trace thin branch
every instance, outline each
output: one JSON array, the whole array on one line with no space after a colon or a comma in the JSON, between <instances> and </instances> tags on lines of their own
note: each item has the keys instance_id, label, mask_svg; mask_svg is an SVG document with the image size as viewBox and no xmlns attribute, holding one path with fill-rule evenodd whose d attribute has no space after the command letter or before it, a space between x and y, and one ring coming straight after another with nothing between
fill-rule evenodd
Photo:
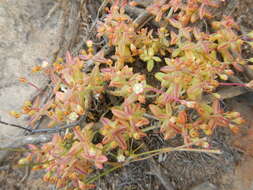
<instances>
[{"instance_id":1,"label":"thin branch","mask_svg":"<svg viewBox=\"0 0 253 190\"><path fill-rule=\"evenodd\" d=\"M13 127L19 128L29 132L32 132L32 129L29 129L25 127L19 125L6 122L0 120L0 124L1 124Z\"/></svg>"},{"instance_id":2,"label":"thin branch","mask_svg":"<svg viewBox=\"0 0 253 190\"><path fill-rule=\"evenodd\" d=\"M5 125L14 127L22 129L26 131L30 132L30 134L41 133L56 133L61 131L67 129L74 127L78 125L84 121L86 117L85 115L84 115L80 117L80 119L74 122L67 124L60 124L56 126L53 128L37 129L32 129L28 128L18 125L10 123L4 122L5 121L0 121L0 123Z\"/></svg>"},{"instance_id":3,"label":"thin branch","mask_svg":"<svg viewBox=\"0 0 253 190\"><path fill-rule=\"evenodd\" d=\"M53 128L39 129L35 129L31 131L32 134L39 133L56 133L66 129L72 128L78 125L84 121L86 117L85 115L84 115L80 117L80 119L74 122L67 124L62 124L58 125Z\"/></svg>"}]
</instances>

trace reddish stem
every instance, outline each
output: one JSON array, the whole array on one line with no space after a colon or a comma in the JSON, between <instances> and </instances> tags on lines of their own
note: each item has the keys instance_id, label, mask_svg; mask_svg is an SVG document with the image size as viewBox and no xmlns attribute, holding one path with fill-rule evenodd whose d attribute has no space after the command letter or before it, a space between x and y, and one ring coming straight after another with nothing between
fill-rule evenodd
<instances>
[{"instance_id":1,"label":"reddish stem","mask_svg":"<svg viewBox=\"0 0 253 190\"><path fill-rule=\"evenodd\" d=\"M35 88L40 91L43 90L41 89L34 84L30 82L27 82L27 84Z\"/></svg>"},{"instance_id":2,"label":"reddish stem","mask_svg":"<svg viewBox=\"0 0 253 190\"><path fill-rule=\"evenodd\" d=\"M162 94L163 92L164 94L164 91L156 89L157 88L145 88L145 90L149 90L154 92Z\"/></svg>"}]
</instances>

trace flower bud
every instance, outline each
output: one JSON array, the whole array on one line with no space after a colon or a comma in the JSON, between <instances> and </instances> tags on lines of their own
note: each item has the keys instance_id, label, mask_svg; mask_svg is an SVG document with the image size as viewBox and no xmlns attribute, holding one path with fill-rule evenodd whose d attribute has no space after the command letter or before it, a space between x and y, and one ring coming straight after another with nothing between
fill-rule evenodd
<instances>
[{"instance_id":1,"label":"flower bud","mask_svg":"<svg viewBox=\"0 0 253 190\"><path fill-rule=\"evenodd\" d=\"M144 90L143 85L141 83L137 83L133 86L133 90L135 94L139 94L143 92Z\"/></svg>"},{"instance_id":2,"label":"flower bud","mask_svg":"<svg viewBox=\"0 0 253 190\"><path fill-rule=\"evenodd\" d=\"M237 118L233 120L232 121L239 125L244 123L245 121L240 117Z\"/></svg>"},{"instance_id":3,"label":"flower bud","mask_svg":"<svg viewBox=\"0 0 253 190\"><path fill-rule=\"evenodd\" d=\"M89 39L86 43L86 44L88 48L92 48L93 44L94 43L90 40Z\"/></svg>"},{"instance_id":4,"label":"flower bud","mask_svg":"<svg viewBox=\"0 0 253 190\"><path fill-rule=\"evenodd\" d=\"M11 111L10 114L12 116L16 118L18 118L22 115L21 114L15 111Z\"/></svg>"},{"instance_id":5,"label":"flower bud","mask_svg":"<svg viewBox=\"0 0 253 190\"><path fill-rule=\"evenodd\" d=\"M118 162L124 162L125 160L125 156L122 154L118 155L117 158Z\"/></svg>"}]
</instances>

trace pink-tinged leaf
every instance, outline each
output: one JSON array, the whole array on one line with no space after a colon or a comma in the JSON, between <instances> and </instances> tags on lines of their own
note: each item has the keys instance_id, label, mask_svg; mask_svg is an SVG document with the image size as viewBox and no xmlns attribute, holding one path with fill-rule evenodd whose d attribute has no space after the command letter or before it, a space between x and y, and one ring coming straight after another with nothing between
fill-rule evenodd
<instances>
[{"instance_id":1,"label":"pink-tinged leaf","mask_svg":"<svg viewBox=\"0 0 253 190\"><path fill-rule=\"evenodd\" d=\"M94 57L93 60L94 62L103 63L105 64L108 63L108 59L101 57Z\"/></svg>"},{"instance_id":2,"label":"pink-tinged leaf","mask_svg":"<svg viewBox=\"0 0 253 190\"><path fill-rule=\"evenodd\" d=\"M204 4L215 8L219 8L220 5L219 2L211 0L204 0L203 3Z\"/></svg>"},{"instance_id":3,"label":"pink-tinged leaf","mask_svg":"<svg viewBox=\"0 0 253 190\"><path fill-rule=\"evenodd\" d=\"M161 71L166 73L173 72L177 70L176 67L172 66L165 66L161 68Z\"/></svg>"},{"instance_id":4,"label":"pink-tinged leaf","mask_svg":"<svg viewBox=\"0 0 253 190\"><path fill-rule=\"evenodd\" d=\"M51 142L55 145L62 141L62 137L58 134L55 134L53 137Z\"/></svg>"},{"instance_id":5,"label":"pink-tinged leaf","mask_svg":"<svg viewBox=\"0 0 253 190\"><path fill-rule=\"evenodd\" d=\"M107 162L108 160L106 156L102 155L99 156L94 159L96 159L95 162L95 166L100 169L104 168L103 167L103 163Z\"/></svg>"},{"instance_id":6,"label":"pink-tinged leaf","mask_svg":"<svg viewBox=\"0 0 253 190\"><path fill-rule=\"evenodd\" d=\"M211 130L213 130L216 126L215 120L214 119L210 119L212 120L209 120L208 125Z\"/></svg>"},{"instance_id":7,"label":"pink-tinged leaf","mask_svg":"<svg viewBox=\"0 0 253 190\"><path fill-rule=\"evenodd\" d=\"M69 68L65 68L67 69L64 69L61 71L62 75L62 79L65 83L70 84L72 84L74 82L73 73Z\"/></svg>"},{"instance_id":8,"label":"pink-tinged leaf","mask_svg":"<svg viewBox=\"0 0 253 190\"><path fill-rule=\"evenodd\" d=\"M177 11L182 5L181 1L182 2L181 0L171 0L170 2L169 0L169 5L175 10L173 11Z\"/></svg>"},{"instance_id":9,"label":"pink-tinged leaf","mask_svg":"<svg viewBox=\"0 0 253 190\"><path fill-rule=\"evenodd\" d=\"M66 94L62 92L59 92L59 91L55 93L55 99L58 101L64 102L66 99Z\"/></svg>"},{"instance_id":10,"label":"pink-tinged leaf","mask_svg":"<svg viewBox=\"0 0 253 190\"><path fill-rule=\"evenodd\" d=\"M38 150L37 146L36 146L32 144L28 144L28 148L32 150Z\"/></svg>"},{"instance_id":11,"label":"pink-tinged leaf","mask_svg":"<svg viewBox=\"0 0 253 190\"><path fill-rule=\"evenodd\" d=\"M103 169L103 164L99 163L95 163L95 166L99 169Z\"/></svg>"},{"instance_id":12,"label":"pink-tinged leaf","mask_svg":"<svg viewBox=\"0 0 253 190\"><path fill-rule=\"evenodd\" d=\"M103 155L101 155L95 159L97 160L95 161L102 163L109 161L107 160L109 159L105 156Z\"/></svg>"},{"instance_id":13,"label":"pink-tinged leaf","mask_svg":"<svg viewBox=\"0 0 253 190\"><path fill-rule=\"evenodd\" d=\"M111 87L116 87L120 88L124 85L124 81L111 81L109 85Z\"/></svg>"},{"instance_id":14,"label":"pink-tinged leaf","mask_svg":"<svg viewBox=\"0 0 253 190\"><path fill-rule=\"evenodd\" d=\"M84 175L87 175L88 173L89 172L80 167L74 167L75 170Z\"/></svg>"},{"instance_id":15,"label":"pink-tinged leaf","mask_svg":"<svg viewBox=\"0 0 253 190\"><path fill-rule=\"evenodd\" d=\"M222 108L221 110L220 102L217 100L215 100L212 105L212 106L214 113L214 114L218 114L223 112Z\"/></svg>"},{"instance_id":16,"label":"pink-tinged leaf","mask_svg":"<svg viewBox=\"0 0 253 190\"><path fill-rule=\"evenodd\" d=\"M208 46L210 46L210 42L206 41L201 41L200 44L203 49L205 53L209 53L213 48L212 49Z\"/></svg>"},{"instance_id":17,"label":"pink-tinged leaf","mask_svg":"<svg viewBox=\"0 0 253 190\"><path fill-rule=\"evenodd\" d=\"M224 42L220 44L219 44L217 48L218 51L225 49L227 49L230 45L230 43L228 42Z\"/></svg>"},{"instance_id":18,"label":"pink-tinged leaf","mask_svg":"<svg viewBox=\"0 0 253 190\"><path fill-rule=\"evenodd\" d=\"M79 152L82 147L83 146L79 143L74 143L68 153L69 156L74 156Z\"/></svg>"},{"instance_id":19,"label":"pink-tinged leaf","mask_svg":"<svg viewBox=\"0 0 253 190\"><path fill-rule=\"evenodd\" d=\"M149 120L145 118L143 118L136 123L135 124L136 127L140 127L146 125L150 124L149 123Z\"/></svg>"},{"instance_id":20,"label":"pink-tinged leaf","mask_svg":"<svg viewBox=\"0 0 253 190\"><path fill-rule=\"evenodd\" d=\"M175 32L171 31L170 34L171 39L170 44L173 45L177 44L178 40L178 36Z\"/></svg>"},{"instance_id":21,"label":"pink-tinged leaf","mask_svg":"<svg viewBox=\"0 0 253 190\"><path fill-rule=\"evenodd\" d=\"M53 69L50 69L49 73L50 71L49 76L53 84L55 84L55 86L58 86L56 84L60 83L61 81L60 77L59 76L55 74Z\"/></svg>"},{"instance_id":22,"label":"pink-tinged leaf","mask_svg":"<svg viewBox=\"0 0 253 190\"><path fill-rule=\"evenodd\" d=\"M75 135L81 142L85 142L85 140L80 128L81 127L74 127L73 130Z\"/></svg>"},{"instance_id":23,"label":"pink-tinged leaf","mask_svg":"<svg viewBox=\"0 0 253 190\"><path fill-rule=\"evenodd\" d=\"M117 120L119 125L124 129L129 127L129 123L128 120L126 120L120 119L122 120ZM131 124L131 119L130 122Z\"/></svg>"},{"instance_id":24,"label":"pink-tinged leaf","mask_svg":"<svg viewBox=\"0 0 253 190\"><path fill-rule=\"evenodd\" d=\"M129 116L131 116L133 113L132 106L130 105L125 105L124 108L125 113ZM133 107L134 107L134 106L133 105Z\"/></svg>"},{"instance_id":25,"label":"pink-tinged leaf","mask_svg":"<svg viewBox=\"0 0 253 190\"><path fill-rule=\"evenodd\" d=\"M110 67L106 68L102 68L101 71L102 72L104 73L105 72L113 73L117 71L116 70L115 68L110 68L112 67L108 68Z\"/></svg>"},{"instance_id":26,"label":"pink-tinged leaf","mask_svg":"<svg viewBox=\"0 0 253 190\"><path fill-rule=\"evenodd\" d=\"M194 86L190 86L187 90L187 94L190 100L197 100L201 98L203 90L201 87L201 85L192 85Z\"/></svg>"},{"instance_id":27,"label":"pink-tinged leaf","mask_svg":"<svg viewBox=\"0 0 253 190\"><path fill-rule=\"evenodd\" d=\"M174 136L176 136L176 132L172 126L173 125L175 124L169 124L171 123L164 122L161 127L160 132L163 133L165 141L166 140L176 137Z\"/></svg>"},{"instance_id":28,"label":"pink-tinged leaf","mask_svg":"<svg viewBox=\"0 0 253 190\"><path fill-rule=\"evenodd\" d=\"M91 56L89 55L79 55L79 58L82 60L88 61L87 60L91 59Z\"/></svg>"},{"instance_id":29,"label":"pink-tinged leaf","mask_svg":"<svg viewBox=\"0 0 253 190\"><path fill-rule=\"evenodd\" d=\"M74 61L69 51L67 51L66 54L66 64L74 64Z\"/></svg>"},{"instance_id":30,"label":"pink-tinged leaf","mask_svg":"<svg viewBox=\"0 0 253 190\"><path fill-rule=\"evenodd\" d=\"M241 28L239 26L234 20L231 16L224 16L224 20L222 22L226 27L230 28L234 28L239 30Z\"/></svg>"},{"instance_id":31,"label":"pink-tinged leaf","mask_svg":"<svg viewBox=\"0 0 253 190\"><path fill-rule=\"evenodd\" d=\"M102 122L104 126L110 126L111 122L108 118L103 117L101 120L101 122Z\"/></svg>"},{"instance_id":32,"label":"pink-tinged leaf","mask_svg":"<svg viewBox=\"0 0 253 190\"><path fill-rule=\"evenodd\" d=\"M203 19L205 15L205 4L202 3L199 9L199 15L200 19Z\"/></svg>"},{"instance_id":33,"label":"pink-tinged leaf","mask_svg":"<svg viewBox=\"0 0 253 190\"><path fill-rule=\"evenodd\" d=\"M172 26L176 28L181 29L182 28L182 24L177 20L173 18L170 18L169 21Z\"/></svg>"},{"instance_id":34,"label":"pink-tinged leaf","mask_svg":"<svg viewBox=\"0 0 253 190\"><path fill-rule=\"evenodd\" d=\"M232 62L233 67L237 70L241 72L245 71L244 70L243 67L239 64L235 62Z\"/></svg>"},{"instance_id":35,"label":"pink-tinged leaf","mask_svg":"<svg viewBox=\"0 0 253 190\"><path fill-rule=\"evenodd\" d=\"M124 104L128 105L133 103L137 100L138 96L134 93L133 93L127 97L124 102Z\"/></svg>"},{"instance_id":36,"label":"pink-tinged leaf","mask_svg":"<svg viewBox=\"0 0 253 190\"><path fill-rule=\"evenodd\" d=\"M175 100L179 98L180 94L181 88L179 84L175 84L174 88L172 92L173 93L173 97Z\"/></svg>"},{"instance_id":37,"label":"pink-tinged leaf","mask_svg":"<svg viewBox=\"0 0 253 190\"><path fill-rule=\"evenodd\" d=\"M215 118L215 123L219 126L227 127L229 124L229 120L225 118L222 116L218 116L216 117Z\"/></svg>"},{"instance_id":38,"label":"pink-tinged leaf","mask_svg":"<svg viewBox=\"0 0 253 190\"><path fill-rule=\"evenodd\" d=\"M182 45L181 50L189 50L192 51L190 50L195 49L196 45L193 43L186 43Z\"/></svg>"},{"instance_id":39,"label":"pink-tinged leaf","mask_svg":"<svg viewBox=\"0 0 253 190\"><path fill-rule=\"evenodd\" d=\"M126 143L124 138L121 136L115 136L115 140L123 150L126 150L127 148L127 143Z\"/></svg>"},{"instance_id":40,"label":"pink-tinged leaf","mask_svg":"<svg viewBox=\"0 0 253 190\"><path fill-rule=\"evenodd\" d=\"M188 27L184 27L186 28L182 28L181 31L184 37L190 41L191 41L192 37L191 39L191 34L190 33L192 30L192 28Z\"/></svg>"},{"instance_id":41,"label":"pink-tinged leaf","mask_svg":"<svg viewBox=\"0 0 253 190\"><path fill-rule=\"evenodd\" d=\"M79 180L78 183L78 188L81 190L86 190L91 189L97 187L93 184L86 184Z\"/></svg>"},{"instance_id":42,"label":"pink-tinged leaf","mask_svg":"<svg viewBox=\"0 0 253 190\"><path fill-rule=\"evenodd\" d=\"M150 105L149 106L149 107L152 113L157 117L163 119L167 119L168 118L168 114L163 113L162 110L157 106L152 104Z\"/></svg>"},{"instance_id":43,"label":"pink-tinged leaf","mask_svg":"<svg viewBox=\"0 0 253 190\"><path fill-rule=\"evenodd\" d=\"M196 40L201 40L202 36L201 31L200 32L199 28L195 27L193 29L193 34Z\"/></svg>"},{"instance_id":44,"label":"pink-tinged leaf","mask_svg":"<svg viewBox=\"0 0 253 190\"><path fill-rule=\"evenodd\" d=\"M177 120L178 118L177 122L181 124L185 124L187 120L187 116L185 111L180 111L178 115L178 116Z\"/></svg>"},{"instance_id":45,"label":"pink-tinged leaf","mask_svg":"<svg viewBox=\"0 0 253 190\"><path fill-rule=\"evenodd\" d=\"M112 139L108 136L105 136L102 141L102 144L108 144L111 140Z\"/></svg>"},{"instance_id":46,"label":"pink-tinged leaf","mask_svg":"<svg viewBox=\"0 0 253 190\"><path fill-rule=\"evenodd\" d=\"M118 109L114 108L111 109L111 110L113 114L117 117L121 119L125 119L129 117L129 115L122 111Z\"/></svg>"}]
</instances>

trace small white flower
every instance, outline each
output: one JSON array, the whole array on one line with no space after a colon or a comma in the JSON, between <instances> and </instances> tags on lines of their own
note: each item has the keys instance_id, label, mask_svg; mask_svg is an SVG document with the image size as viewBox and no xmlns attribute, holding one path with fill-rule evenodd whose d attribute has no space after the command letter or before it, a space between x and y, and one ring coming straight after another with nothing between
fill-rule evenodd
<instances>
[{"instance_id":1,"label":"small white flower","mask_svg":"<svg viewBox=\"0 0 253 190\"><path fill-rule=\"evenodd\" d=\"M76 121L79 116L78 115L76 112L72 112L68 115L68 119L72 121Z\"/></svg>"},{"instance_id":2,"label":"small white flower","mask_svg":"<svg viewBox=\"0 0 253 190\"><path fill-rule=\"evenodd\" d=\"M49 63L47 61L43 61L41 67L43 68L47 67Z\"/></svg>"},{"instance_id":3,"label":"small white flower","mask_svg":"<svg viewBox=\"0 0 253 190\"><path fill-rule=\"evenodd\" d=\"M133 90L135 94L139 94L143 92L144 90L143 84L139 83L137 83L133 86Z\"/></svg>"},{"instance_id":4,"label":"small white flower","mask_svg":"<svg viewBox=\"0 0 253 190\"><path fill-rule=\"evenodd\" d=\"M196 102L192 101L187 101L186 104L187 107L191 108L195 108L196 104Z\"/></svg>"},{"instance_id":5,"label":"small white flower","mask_svg":"<svg viewBox=\"0 0 253 190\"><path fill-rule=\"evenodd\" d=\"M67 93L68 88L65 84L60 84L60 90L65 93L66 91Z\"/></svg>"},{"instance_id":6,"label":"small white flower","mask_svg":"<svg viewBox=\"0 0 253 190\"><path fill-rule=\"evenodd\" d=\"M94 98L97 100L99 100L100 94L98 93L94 95Z\"/></svg>"},{"instance_id":7,"label":"small white flower","mask_svg":"<svg viewBox=\"0 0 253 190\"><path fill-rule=\"evenodd\" d=\"M122 162L125 161L125 156L122 154L118 155L117 158L118 162Z\"/></svg>"}]
</instances>

